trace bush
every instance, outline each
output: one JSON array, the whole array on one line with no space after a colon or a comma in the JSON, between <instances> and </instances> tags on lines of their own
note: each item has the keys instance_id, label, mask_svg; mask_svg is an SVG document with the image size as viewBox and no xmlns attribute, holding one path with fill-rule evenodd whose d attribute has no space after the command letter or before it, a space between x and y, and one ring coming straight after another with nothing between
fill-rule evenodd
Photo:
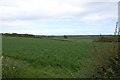
<instances>
[{"instance_id":1,"label":"bush","mask_svg":"<svg viewBox=\"0 0 120 80\"><path fill-rule=\"evenodd\" d=\"M95 62L96 62L97 67L97 71L98 75L96 75L96 77L101 78L120 78L120 63L119 52L120 50L119 43L120 45L119 40L120 37L118 36L113 36L109 37L102 37L97 40L97 42L101 42L99 43L94 42L95 44L93 44L94 50L93 54ZM104 42L112 42L110 43L102 43ZM96 44L100 44L99 46L97 45Z\"/></svg>"},{"instance_id":2,"label":"bush","mask_svg":"<svg viewBox=\"0 0 120 80\"><path fill-rule=\"evenodd\" d=\"M69 37L65 35L64 34L64 38L67 39Z\"/></svg>"}]
</instances>

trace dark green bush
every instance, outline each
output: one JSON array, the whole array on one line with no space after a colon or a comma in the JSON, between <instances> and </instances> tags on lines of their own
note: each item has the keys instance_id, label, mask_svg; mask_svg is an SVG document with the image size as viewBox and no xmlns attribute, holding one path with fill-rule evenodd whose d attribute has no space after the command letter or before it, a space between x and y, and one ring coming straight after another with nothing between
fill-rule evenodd
<instances>
[{"instance_id":1,"label":"dark green bush","mask_svg":"<svg viewBox=\"0 0 120 80\"><path fill-rule=\"evenodd\" d=\"M69 37L65 35L64 34L64 38L67 39Z\"/></svg>"},{"instance_id":2,"label":"dark green bush","mask_svg":"<svg viewBox=\"0 0 120 80\"><path fill-rule=\"evenodd\" d=\"M94 45L93 44L94 48L94 58L96 62L97 66L97 71L98 75L95 77L102 78L120 78L120 59L119 55L120 49L120 44L119 46L120 42L119 44L120 40L120 36L116 35L118 36L103 37L98 38L96 41L93 42L100 42L100 44L101 44L99 49ZM106 43L102 43L104 42L112 42L108 44L110 44L108 47ZM107 54L109 55L106 55Z\"/></svg>"}]
</instances>

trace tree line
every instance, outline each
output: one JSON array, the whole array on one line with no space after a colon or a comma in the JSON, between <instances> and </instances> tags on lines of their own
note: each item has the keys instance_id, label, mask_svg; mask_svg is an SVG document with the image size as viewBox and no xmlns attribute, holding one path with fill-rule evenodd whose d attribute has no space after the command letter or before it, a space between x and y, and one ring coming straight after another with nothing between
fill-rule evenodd
<instances>
[{"instance_id":1,"label":"tree line","mask_svg":"<svg viewBox=\"0 0 120 80\"><path fill-rule=\"evenodd\" d=\"M37 38L51 38L56 36L50 35L52 36L42 35L38 35L28 34L24 34L12 33L2 33L2 36L6 36L17 37L24 37Z\"/></svg>"}]
</instances>

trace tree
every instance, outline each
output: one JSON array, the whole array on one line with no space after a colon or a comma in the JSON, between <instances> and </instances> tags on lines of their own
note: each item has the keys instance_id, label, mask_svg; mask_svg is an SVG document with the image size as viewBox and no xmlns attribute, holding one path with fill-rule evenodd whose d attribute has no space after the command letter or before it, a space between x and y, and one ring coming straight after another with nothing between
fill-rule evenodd
<instances>
[{"instance_id":1,"label":"tree","mask_svg":"<svg viewBox=\"0 0 120 80\"><path fill-rule=\"evenodd\" d=\"M65 35L64 34L64 38L67 39L69 37Z\"/></svg>"}]
</instances>

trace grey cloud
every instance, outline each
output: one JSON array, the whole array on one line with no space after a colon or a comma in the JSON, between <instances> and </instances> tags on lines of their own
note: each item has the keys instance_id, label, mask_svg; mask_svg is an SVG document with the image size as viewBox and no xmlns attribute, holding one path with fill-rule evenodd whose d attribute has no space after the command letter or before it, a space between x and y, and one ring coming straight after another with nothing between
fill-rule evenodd
<instances>
[{"instance_id":1,"label":"grey cloud","mask_svg":"<svg viewBox=\"0 0 120 80\"><path fill-rule=\"evenodd\" d=\"M112 2L92 2L88 3L84 3L82 4L80 3L86 10L82 12L65 13L57 15L50 15L49 13L45 13L41 11L35 12L31 12L33 13L25 11L21 11L16 15L12 15L11 17L11 15L8 17L3 17L3 18L1 17L3 21L6 20L37 20L41 19L39 20L44 19L62 19L60 18L64 19L68 18L75 19L79 18L79 19L83 17L85 17L91 14L92 16L92 14L96 14L104 17L111 17L115 18L117 15L116 16L117 12L117 4ZM76 4L78 4L77 2Z\"/></svg>"}]
</instances>

